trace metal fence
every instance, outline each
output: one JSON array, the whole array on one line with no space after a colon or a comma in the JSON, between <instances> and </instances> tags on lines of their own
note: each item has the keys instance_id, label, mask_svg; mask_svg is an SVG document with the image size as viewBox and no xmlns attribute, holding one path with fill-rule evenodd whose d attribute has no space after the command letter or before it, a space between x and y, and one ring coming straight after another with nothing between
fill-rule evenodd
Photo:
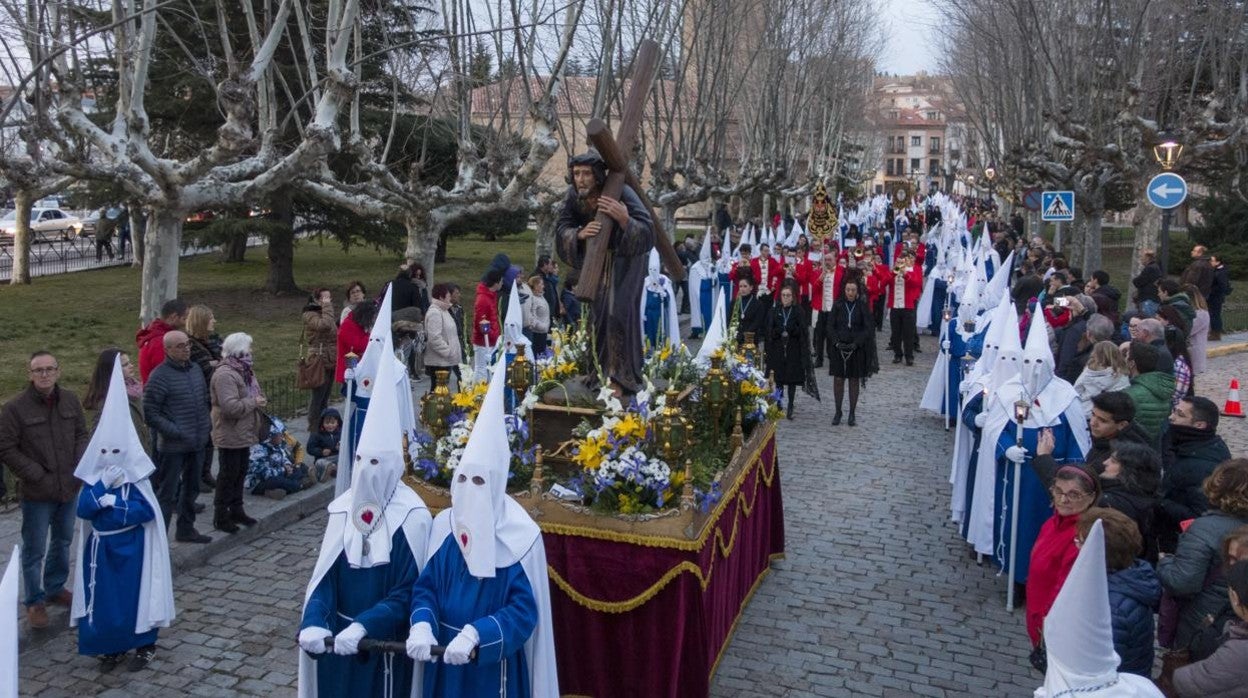
<instances>
[{"instance_id":1,"label":"metal fence","mask_svg":"<svg viewBox=\"0 0 1248 698\"><path fill-rule=\"evenodd\" d=\"M30 277L36 277L130 265L133 260L133 245L128 243L122 255L117 236L112 241L112 257L106 249L97 250L95 238L90 237L72 237L67 240L37 240L32 243L29 263ZM0 282L10 281L14 260L14 249L11 239L6 239L0 246ZM182 248L181 257L187 257L210 253L220 249L215 247L190 246ZM265 244L265 239L259 235L248 238L247 247L255 247Z\"/></svg>"},{"instance_id":2,"label":"metal fence","mask_svg":"<svg viewBox=\"0 0 1248 698\"><path fill-rule=\"evenodd\" d=\"M298 389L295 385L295 376L293 371L277 377L272 377L261 380L261 389L268 401L265 410L268 414L274 415L286 420L296 416L307 408L310 398L310 391Z\"/></svg>"}]
</instances>

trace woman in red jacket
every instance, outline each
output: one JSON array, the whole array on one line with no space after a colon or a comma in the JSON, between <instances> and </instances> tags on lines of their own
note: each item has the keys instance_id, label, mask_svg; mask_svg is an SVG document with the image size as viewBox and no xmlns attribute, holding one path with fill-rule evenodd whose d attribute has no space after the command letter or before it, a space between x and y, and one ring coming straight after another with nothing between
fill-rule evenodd
<instances>
[{"instance_id":1,"label":"woman in red jacket","mask_svg":"<svg viewBox=\"0 0 1248 698\"><path fill-rule=\"evenodd\" d=\"M1038 649L1041 645L1043 622L1058 594L1078 554L1075 540L1079 515L1094 505L1101 497L1099 480L1083 465L1068 464L1056 469L1049 491L1055 512L1052 517L1042 525L1031 552L1029 573L1026 583L1026 627L1033 646ZM1051 433L1041 433L1039 451L1043 451L1044 440L1053 438Z\"/></svg>"},{"instance_id":2,"label":"woman in red jacket","mask_svg":"<svg viewBox=\"0 0 1248 698\"><path fill-rule=\"evenodd\" d=\"M335 381L343 384L347 353L352 353L361 358L367 346L370 332L377 314L377 302L370 300L361 300L356 305L338 327L336 356Z\"/></svg>"},{"instance_id":3,"label":"woman in red jacket","mask_svg":"<svg viewBox=\"0 0 1248 698\"><path fill-rule=\"evenodd\" d=\"M478 379L483 379L488 373L490 355L500 339L502 326L499 320L498 294L503 284L503 273L495 268L490 268L476 288L474 304L472 331L474 373Z\"/></svg>"}]
</instances>

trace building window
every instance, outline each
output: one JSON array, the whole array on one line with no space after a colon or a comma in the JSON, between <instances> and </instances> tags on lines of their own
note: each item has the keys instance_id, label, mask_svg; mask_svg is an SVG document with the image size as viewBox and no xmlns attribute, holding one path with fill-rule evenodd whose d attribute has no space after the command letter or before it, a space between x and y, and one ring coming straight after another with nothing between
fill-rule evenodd
<instances>
[{"instance_id":1,"label":"building window","mask_svg":"<svg viewBox=\"0 0 1248 698\"><path fill-rule=\"evenodd\" d=\"M899 112L896 110L889 110L887 115L890 120L897 120L899 117Z\"/></svg>"},{"instance_id":2,"label":"building window","mask_svg":"<svg viewBox=\"0 0 1248 698\"><path fill-rule=\"evenodd\" d=\"M895 174L894 160L888 159L886 162L886 176L894 176Z\"/></svg>"},{"instance_id":3,"label":"building window","mask_svg":"<svg viewBox=\"0 0 1248 698\"><path fill-rule=\"evenodd\" d=\"M912 173L919 173L921 170L921 158L912 158L910 161L910 168Z\"/></svg>"},{"instance_id":4,"label":"building window","mask_svg":"<svg viewBox=\"0 0 1248 698\"><path fill-rule=\"evenodd\" d=\"M929 121L936 121L940 120L941 116L940 112L936 111L927 111L926 114L926 119Z\"/></svg>"},{"instance_id":5,"label":"building window","mask_svg":"<svg viewBox=\"0 0 1248 698\"><path fill-rule=\"evenodd\" d=\"M929 151L932 153L939 153L940 151L941 141L940 137L933 136L929 138Z\"/></svg>"},{"instance_id":6,"label":"building window","mask_svg":"<svg viewBox=\"0 0 1248 698\"><path fill-rule=\"evenodd\" d=\"M933 159L929 161L929 174L935 176L939 175L941 171L940 166L940 161L937 159Z\"/></svg>"},{"instance_id":7,"label":"building window","mask_svg":"<svg viewBox=\"0 0 1248 698\"><path fill-rule=\"evenodd\" d=\"M922 147L922 136L912 136L910 140L910 145L914 147Z\"/></svg>"},{"instance_id":8,"label":"building window","mask_svg":"<svg viewBox=\"0 0 1248 698\"><path fill-rule=\"evenodd\" d=\"M896 161L896 175L900 177L905 177L905 163L904 159L898 158Z\"/></svg>"}]
</instances>

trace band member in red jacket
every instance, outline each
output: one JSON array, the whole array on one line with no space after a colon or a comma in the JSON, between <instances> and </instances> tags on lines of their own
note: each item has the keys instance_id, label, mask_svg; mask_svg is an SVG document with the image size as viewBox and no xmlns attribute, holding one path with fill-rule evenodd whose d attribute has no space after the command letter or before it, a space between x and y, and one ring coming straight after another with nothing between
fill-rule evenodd
<instances>
[{"instance_id":1,"label":"band member in red jacket","mask_svg":"<svg viewBox=\"0 0 1248 698\"><path fill-rule=\"evenodd\" d=\"M878 253L872 255L867 283L867 294L872 313L875 330L881 332L883 323L886 302L885 298L887 291L887 275L890 270Z\"/></svg>"},{"instance_id":2,"label":"band member in red jacket","mask_svg":"<svg viewBox=\"0 0 1248 698\"><path fill-rule=\"evenodd\" d=\"M825 354L831 359L831 332L828 326L833 304L839 296L842 287L847 261L845 257L835 257L829 252L824 255L815 276L813 287L812 310L815 320L813 333L814 345L814 368L822 367Z\"/></svg>"},{"instance_id":3,"label":"band member in red jacket","mask_svg":"<svg viewBox=\"0 0 1248 698\"><path fill-rule=\"evenodd\" d=\"M799 288L799 303L805 314L808 327L813 327L813 297L819 272L817 265L810 260L807 253L798 249L793 266L793 276L797 280Z\"/></svg>"},{"instance_id":4,"label":"band member in red jacket","mask_svg":"<svg viewBox=\"0 0 1248 698\"><path fill-rule=\"evenodd\" d=\"M758 295L765 296L768 303L775 303L779 296L780 289L784 276L783 268L779 262L771 256L768 244L761 244L759 257L752 259L750 263Z\"/></svg>"},{"instance_id":5,"label":"band member in red jacket","mask_svg":"<svg viewBox=\"0 0 1248 698\"><path fill-rule=\"evenodd\" d=\"M902 254L896 267L888 271L884 278L887 289L886 297L889 310L891 332L889 345L894 354L893 364L900 363L904 354L907 366L913 366L913 355L918 349L918 340L915 309L923 288L923 270L921 262L913 251L906 249Z\"/></svg>"}]
</instances>

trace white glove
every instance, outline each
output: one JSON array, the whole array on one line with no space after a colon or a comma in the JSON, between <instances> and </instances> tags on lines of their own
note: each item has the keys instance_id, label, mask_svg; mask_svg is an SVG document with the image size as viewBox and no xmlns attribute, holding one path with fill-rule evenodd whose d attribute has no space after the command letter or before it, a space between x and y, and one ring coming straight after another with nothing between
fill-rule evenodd
<instances>
[{"instance_id":1,"label":"white glove","mask_svg":"<svg viewBox=\"0 0 1248 698\"><path fill-rule=\"evenodd\" d=\"M472 625L465 625L461 631L446 648L442 659L449 665L462 665L469 663L471 651L479 644L479 634Z\"/></svg>"},{"instance_id":2,"label":"white glove","mask_svg":"<svg viewBox=\"0 0 1248 698\"><path fill-rule=\"evenodd\" d=\"M942 340L941 345L941 349L947 352L951 348L951 344L950 340L946 339L947 340Z\"/></svg>"},{"instance_id":3,"label":"white glove","mask_svg":"<svg viewBox=\"0 0 1248 698\"><path fill-rule=\"evenodd\" d=\"M352 623L334 638L334 653L338 655L354 655L358 653L358 649L359 641L365 637L367 633L366 629L359 623Z\"/></svg>"},{"instance_id":4,"label":"white glove","mask_svg":"<svg viewBox=\"0 0 1248 698\"><path fill-rule=\"evenodd\" d=\"M355 373L354 369L350 368L344 368L344 382L352 380L355 378Z\"/></svg>"},{"instance_id":5,"label":"white glove","mask_svg":"<svg viewBox=\"0 0 1248 698\"><path fill-rule=\"evenodd\" d=\"M116 504L116 496L110 493L99 497L97 501L101 508L113 508Z\"/></svg>"},{"instance_id":6,"label":"white glove","mask_svg":"<svg viewBox=\"0 0 1248 698\"><path fill-rule=\"evenodd\" d=\"M110 489L118 487L124 483L126 473L120 466L114 465L110 465L104 470L102 479L106 487Z\"/></svg>"},{"instance_id":7,"label":"white glove","mask_svg":"<svg viewBox=\"0 0 1248 698\"><path fill-rule=\"evenodd\" d=\"M298 643L303 650L310 654L321 654L326 651L325 640L329 638L333 635L328 629L320 627L310 626L300 631L298 639Z\"/></svg>"},{"instance_id":8,"label":"white glove","mask_svg":"<svg viewBox=\"0 0 1248 698\"><path fill-rule=\"evenodd\" d=\"M415 661L431 661L431 647L438 643L428 622L420 622L411 626L406 644L407 655Z\"/></svg>"},{"instance_id":9,"label":"white glove","mask_svg":"<svg viewBox=\"0 0 1248 698\"><path fill-rule=\"evenodd\" d=\"M985 412L980 412L975 416L974 421L975 426L982 429L986 423L988 414Z\"/></svg>"},{"instance_id":10,"label":"white glove","mask_svg":"<svg viewBox=\"0 0 1248 698\"><path fill-rule=\"evenodd\" d=\"M1005 455L1006 459L1017 464L1022 464L1026 458L1027 450L1018 446L1012 446L1006 449Z\"/></svg>"}]
</instances>

